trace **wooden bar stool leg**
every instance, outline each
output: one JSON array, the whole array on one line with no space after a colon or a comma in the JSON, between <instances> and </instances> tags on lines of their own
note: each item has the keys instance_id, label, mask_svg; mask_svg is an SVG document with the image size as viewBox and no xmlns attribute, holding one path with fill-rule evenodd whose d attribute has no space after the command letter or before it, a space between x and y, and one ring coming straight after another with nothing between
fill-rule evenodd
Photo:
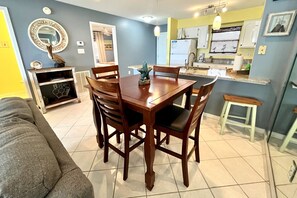
<instances>
[{"instance_id":1,"label":"wooden bar stool leg","mask_svg":"<svg viewBox=\"0 0 297 198\"><path fill-rule=\"evenodd\" d=\"M251 108L253 107L247 107L247 110L245 123L246 125L249 124L250 118Z\"/></svg>"},{"instance_id":2,"label":"wooden bar stool leg","mask_svg":"<svg viewBox=\"0 0 297 198\"><path fill-rule=\"evenodd\" d=\"M228 117L231 105L231 103L229 102L225 102L227 103L226 108L226 109L225 113L223 117L221 129L220 133L221 135L224 134L225 125Z\"/></svg>"},{"instance_id":3,"label":"wooden bar stool leg","mask_svg":"<svg viewBox=\"0 0 297 198\"><path fill-rule=\"evenodd\" d=\"M223 117L224 117L227 105L228 102L226 101L225 100L224 104L220 117L219 123L221 124L222 122Z\"/></svg>"},{"instance_id":4,"label":"wooden bar stool leg","mask_svg":"<svg viewBox=\"0 0 297 198\"><path fill-rule=\"evenodd\" d=\"M252 142L254 142L255 126L256 122L256 117L257 107L255 104L252 108L252 116L251 125L250 140Z\"/></svg>"},{"instance_id":5,"label":"wooden bar stool leg","mask_svg":"<svg viewBox=\"0 0 297 198\"><path fill-rule=\"evenodd\" d=\"M297 117L296 120L295 120L293 125L291 127L282 144L279 150L280 152L284 152L284 151L286 148L291 139L296 131L297 127Z\"/></svg>"}]
</instances>

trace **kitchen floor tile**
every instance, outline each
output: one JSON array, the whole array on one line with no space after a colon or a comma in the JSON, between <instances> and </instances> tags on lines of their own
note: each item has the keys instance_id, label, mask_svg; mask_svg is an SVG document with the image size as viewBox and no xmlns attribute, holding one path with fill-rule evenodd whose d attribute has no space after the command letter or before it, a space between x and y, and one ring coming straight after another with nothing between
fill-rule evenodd
<instances>
[{"instance_id":1,"label":"kitchen floor tile","mask_svg":"<svg viewBox=\"0 0 297 198\"><path fill-rule=\"evenodd\" d=\"M296 184L290 184L286 185L278 185L277 188L279 191L287 197L290 198L296 198L297 196L297 191Z\"/></svg>"},{"instance_id":2,"label":"kitchen floor tile","mask_svg":"<svg viewBox=\"0 0 297 198\"><path fill-rule=\"evenodd\" d=\"M251 183L256 182L260 182L264 181L256 171L252 168L249 165L246 161L241 158L229 158L227 159L221 159L221 161L224 166L236 181L238 184Z\"/></svg>"},{"instance_id":3,"label":"kitchen floor tile","mask_svg":"<svg viewBox=\"0 0 297 198\"><path fill-rule=\"evenodd\" d=\"M246 195L238 185L236 186L232 186L216 188L212 188L211 190L214 195L215 198L249 198Z\"/></svg>"},{"instance_id":4,"label":"kitchen floor tile","mask_svg":"<svg viewBox=\"0 0 297 198\"><path fill-rule=\"evenodd\" d=\"M261 152L260 152L252 146L250 145L249 140L238 139L236 140L226 140L227 143L238 153L242 156L261 155Z\"/></svg>"},{"instance_id":5,"label":"kitchen floor tile","mask_svg":"<svg viewBox=\"0 0 297 198\"><path fill-rule=\"evenodd\" d=\"M129 158L129 167L141 166L144 167L144 153L142 147L138 147L135 149L131 152L130 151ZM124 159L125 158L121 157L120 156L119 161L118 167L120 168L124 167Z\"/></svg>"},{"instance_id":6,"label":"kitchen floor tile","mask_svg":"<svg viewBox=\"0 0 297 198\"><path fill-rule=\"evenodd\" d=\"M90 126L73 126L65 136L65 138L68 137L66 138L71 137L84 137L84 136L86 132L89 127Z\"/></svg>"},{"instance_id":7,"label":"kitchen floor tile","mask_svg":"<svg viewBox=\"0 0 297 198\"><path fill-rule=\"evenodd\" d=\"M267 170L264 168L267 166L266 161L266 156L264 155L260 155L256 156L251 156L243 157L246 162L266 181L270 180L269 179Z\"/></svg>"},{"instance_id":8,"label":"kitchen floor tile","mask_svg":"<svg viewBox=\"0 0 297 198\"><path fill-rule=\"evenodd\" d=\"M186 187L183 182L182 165L183 164L179 163L171 164L171 165L176 183L179 191L193 190L200 189L208 188L208 187L199 169L198 164L197 162L188 162L188 167L189 183L189 187Z\"/></svg>"},{"instance_id":9,"label":"kitchen floor tile","mask_svg":"<svg viewBox=\"0 0 297 198\"><path fill-rule=\"evenodd\" d=\"M96 155L93 163L91 168L92 172L94 170L99 170L114 169L118 167L119 155L119 154L114 151L110 149L109 150L108 158L108 162L103 163L104 153L103 149L99 149ZM124 167L120 167L118 168L122 168Z\"/></svg>"},{"instance_id":10,"label":"kitchen floor tile","mask_svg":"<svg viewBox=\"0 0 297 198\"><path fill-rule=\"evenodd\" d=\"M97 151L99 149L96 139L96 137L92 137L88 136L90 137L83 137L81 141L75 151Z\"/></svg>"},{"instance_id":11,"label":"kitchen floor tile","mask_svg":"<svg viewBox=\"0 0 297 198\"><path fill-rule=\"evenodd\" d=\"M88 177L91 182L93 186L95 198L109 198L113 197L114 193L115 182L117 173L117 170L115 169L109 169L111 170L97 171L90 171Z\"/></svg>"},{"instance_id":12,"label":"kitchen floor tile","mask_svg":"<svg viewBox=\"0 0 297 198\"><path fill-rule=\"evenodd\" d=\"M74 152L82 139L82 137L71 138L67 137L69 138L64 137L61 141L63 145L69 153L70 152Z\"/></svg>"},{"instance_id":13,"label":"kitchen floor tile","mask_svg":"<svg viewBox=\"0 0 297 198\"><path fill-rule=\"evenodd\" d=\"M216 187L220 186L233 185L237 183L235 181L219 160L206 160L208 161L204 161L199 164L199 168L207 183L209 187Z\"/></svg>"},{"instance_id":14,"label":"kitchen floor tile","mask_svg":"<svg viewBox=\"0 0 297 198\"><path fill-rule=\"evenodd\" d=\"M95 156L97 152L98 151L88 151L84 152L74 152L71 156L75 163L80 167L82 171L90 171L92 164L94 160Z\"/></svg>"},{"instance_id":15,"label":"kitchen floor tile","mask_svg":"<svg viewBox=\"0 0 297 198\"><path fill-rule=\"evenodd\" d=\"M224 158L237 157L241 156L225 141L207 141L206 143L215 154L218 158Z\"/></svg>"},{"instance_id":16,"label":"kitchen floor tile","mask_svg":"<svg viewBox=\"0 0 297 198\"><path fill-rule=\"evenodd\" d=\"M130 167L128 171L128 177L126 181L123 180L123 169L119 168L118 170L114 195L114 198L117 198L122 197L120 198L128 197L145 196L146 194L145 182L143 181L145 180L144 173L144 167Z\"/></svg>"},{"instance_id":17,"label":"kitchen floor tile","mask_svg":"<svg viewBox=\"0 0 297 198\"><path fill-rule=\"evenodd\" d=\"M247 195L250 198L267 198L271 197L270 193L270 189L269 185L265 182L260 182L262 183L258 183L248 184L240 185L242 189Z\"/></svg>"},{"instance_id":18,"label":"kitchen floor tile","mask_svg":"<svg viewBox=\"0 0 297 198\"><path fill-rule=\"evenodd\" d=\"M147 195L153 195L167 193L174 193L178 191L175 180L170 164L165 164L163 165L156 165L154 166L155 178L155 182L154 187L151 191L147 191Z\"/></svg>"},{"instance_id":19,"label":"kitchen floor tile","mask_svg":"<svg viewBox=\"0 0 297 198\"><path fill-rule=\"evenodd\" d=\"M171 193L167 194L161 194L149 196L146 197L150 198L180 198L180 197L179 193Z\"/></svg>"},{"instance_id":20,"label":"kitchen floor tile","mask_svg":"<svg viewBox=\"0 0 297 198\"><path fill-rule=\"evenodd\" d=\"M200 190L195 190L183 192L180 192L180 194L181 198L197 198L195 197L200 198L198 197L205 198L214 198L210 190L208 189L204 189Z\"/></svg>"}]
</instances>

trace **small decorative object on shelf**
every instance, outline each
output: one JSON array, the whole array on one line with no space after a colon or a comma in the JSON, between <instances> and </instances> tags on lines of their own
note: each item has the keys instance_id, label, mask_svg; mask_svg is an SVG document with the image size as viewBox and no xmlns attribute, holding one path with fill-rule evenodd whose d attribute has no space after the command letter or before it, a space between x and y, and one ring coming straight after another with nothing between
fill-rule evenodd
<instances>
[{"instance_id":1,"label":"small decorative object on shelf","mask_svg":"<svg viewBox=\"0 0 297 198\"><path fill-rule=\"evenodd\" d=\"M42 63L40 61L34 60L36 61L32 61L30 64L31 68L34 69L41 69L42 67Z\"/></svg>"},{"instance_id":2,"label":"small decorative object on shelf","mask_svg":"<svg viewBox=\"0 0 297 198\"><path fill-rule=\"evenodd\" d=\"M54 66L57 67L63 67L65 66L65 62L63 58L62 57L58 55L53 53L52 50L52 45L47 45L48 55L48 57L54 61L55 62Z\"/></svg>"},{"instance_id":3,"label":"small decorative object on shelf","mask_svg":"<svg viewBox=\"0 0 297 198\"><path fill-rule=\"evenodd\" d=\"M149 73L152 69L153 68L148 68L146 61L145 63L144 61L142 68L138 69L138 71L139 71L141 75L140 74L140 78L138 82L139 85L145 85L150 84L150 80Z\"/></svg>"}]
</instances>

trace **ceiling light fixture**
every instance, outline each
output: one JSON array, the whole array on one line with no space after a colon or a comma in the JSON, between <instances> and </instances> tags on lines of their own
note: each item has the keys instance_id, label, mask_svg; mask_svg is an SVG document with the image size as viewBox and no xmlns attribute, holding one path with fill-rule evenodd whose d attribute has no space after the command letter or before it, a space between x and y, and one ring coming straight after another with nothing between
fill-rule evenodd
<instances>
[{"instance_id":1,"label":"ceiling light fixture","mask_svg":"<svg viewBox=\"0 0 297 198\"><path fill-rule=\"evenodd\" d=\"M226 4L222 4L221 5L220 0L219 1L219 2L218 6L214 6L214 13L216 13L216 16L213 21L212 29L215 30L219 30L221 27L222 19L219 13L219 8L224 7L222 8L226 8Z\"/></svg>"},{"instance_id":2,"label":"ceiling light fixture","mask_svg":"<svg viewBox=\"0 0 297 198\"><path fill-rule=\"evenodd\" d=\"M143 22L149 23L155 18L152 16L144 16L141 18L145 21Z\"/></svg>"},{"instance_id":3,"label":"ceiling light fixture","mask_svg":"<svg viewBox=\"0 0 297 198\"><path fill-rule=\"evenodd\" d=\"M219 30L221 27L221 22L222 20L220 15L219 14L218 12L217 15L214 19L212 27L213 30Z\"/></svg>"},{"instance_id":4,"label":"ceiling light fixture","mask_svg":"<svg viewBox=\"0 0 297 198\"><path fill-rule=\"evenodd\" d=\"M227 3L223 2L219 2L219 4L213 4L209 5L205 8L202 9L195 12L193 16L196 18L199 16L204 15L204 16L210 14L215 14L221 12L226 12L227 10Z\"/></svg>"}]
</instances>

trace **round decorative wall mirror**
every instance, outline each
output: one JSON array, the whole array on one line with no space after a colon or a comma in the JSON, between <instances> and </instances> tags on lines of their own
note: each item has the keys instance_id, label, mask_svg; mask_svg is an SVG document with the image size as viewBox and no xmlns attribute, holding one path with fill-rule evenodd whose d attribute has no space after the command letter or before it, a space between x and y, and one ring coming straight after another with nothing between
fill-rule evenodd
<instances>
[{"instance_id":1,"label":"round decorative wall mirror","mask_svg":"<svg viewBox=\"0 0 297 198\"><path fill-rule=\"evenodd\" d=\"M67 33L63 27L58 23L50 19L44 18L34 20L29 26L28 29L28 35L31 41L35 46L41 50L46 51L48 51L47 50L46 46L51 44L53 48L52 52L58 52L62 51L67 47L68 43L68 37Z\"/></svg>"}]
</instances>

